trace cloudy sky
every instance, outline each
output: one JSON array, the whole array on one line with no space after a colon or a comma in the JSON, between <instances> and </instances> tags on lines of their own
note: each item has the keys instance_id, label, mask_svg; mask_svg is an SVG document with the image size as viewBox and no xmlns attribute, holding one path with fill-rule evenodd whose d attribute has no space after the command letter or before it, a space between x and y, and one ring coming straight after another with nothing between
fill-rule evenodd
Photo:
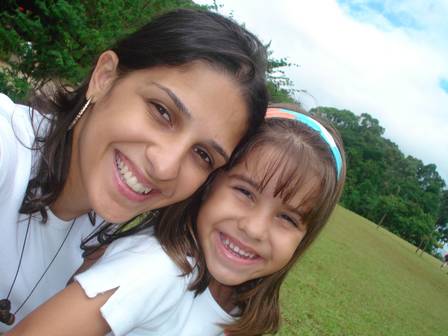
<instances>
[{"instance_id":1,"label":"cloudy sky","mask_svg":"<svg viewBox=\"0 0 448 336\"><path fill-rule=\"evenodd\" d=\"M426 164L435 163L441 176L448 182L448 0L238 0L217 0L218 4L222 5L218 12L227 15L231 14L238 22L243 23L265 43L270 42L275 58L286 57L289 61L298 65L287 70L287 76L293 80L295 88L306 92L299 93L297 97L307 109L317 105L348 109L357 114L368 113L377 118L386 130L385 136L397 144L405 155L411 155L420 159ZM198 3L211 4L212 0L199 0Z\"/></svg>"}]
</instances>

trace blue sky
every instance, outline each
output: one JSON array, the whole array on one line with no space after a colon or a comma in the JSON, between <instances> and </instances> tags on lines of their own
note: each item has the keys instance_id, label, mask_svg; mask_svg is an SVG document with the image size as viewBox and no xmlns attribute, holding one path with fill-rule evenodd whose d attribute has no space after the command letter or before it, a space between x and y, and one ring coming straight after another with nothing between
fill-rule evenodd
<instances>
[{"instance_id":1,"label":"blue sky","mask_svg":"<svg viewBox=\"0 0 448 336\"><path fill-rule=\"evenodd\" d=\"M447 94L448 92L448 80L443 78L441 80L440 78L439 85L442 90L444 90Z\"/></svg>"},{"instance_id":2,"label":"blue sky","mask_svg":"<svg viewBox=\"0 0 448 336\"><path fill-rule=\"evenodd\" d=\"M265 43L270 42L275 57L286 57L291 62L300 65L289 69L285 72L293 81L296 89L306 91L296 95L307 109L319 105L351 110L358 114L366 112L377 118L386 130L385 136L397 144L405 155L411 155L420 159L426 164L435 163L441 176L448 182L448 0L277 0L218 0L219 11L227 16L230 12L238 22L243 23ZM214 1L199 0L195 2L210 4Z\"/></svg>"},{"instance_id":3,"label":"blue sky","mask_svg":"<svg viewBox=\"0 0 448 336\"><path fill-rule=\"evenodd\" d=\"M406 1L395 1L395 6L389 6L388 1L380 0L368 0L364 1L350 0L340 0L336 2L346 10L347 10L351 16L359 18L362 21L369 21L368 15L377 15L384 18L391 25L398 28L402 28L421 29L422 27L417 18L413 17L408 10L400 10L400 7L396 6L397 2L405 5ZM381 25L377 26L381 29Z\"/></svg>"}]
</instances>

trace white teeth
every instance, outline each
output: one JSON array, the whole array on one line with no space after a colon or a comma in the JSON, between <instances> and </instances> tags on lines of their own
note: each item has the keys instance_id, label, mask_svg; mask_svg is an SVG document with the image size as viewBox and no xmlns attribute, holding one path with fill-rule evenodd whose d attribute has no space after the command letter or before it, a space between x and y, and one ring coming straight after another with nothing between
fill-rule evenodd
<instances>
[{"instance_id":1,"label":"white teeth","mask_svg":"<svg viewBox=\"0 0 448 336\"><path fill-rule=\"evenodd\" d=\"M132 186L135 186L138 182L136 177L131 175L131 177L129 178L127 182ZM130 174L128 173L130 172L126 173L126 174Z\"/></svg>"},{"instance_id":2,"label":"white teeth","mask_svg":"<svg viewBox=\"0 0 448 336\"><path fill-rule=\"evenodd\" d=\"M224 245L234 252L240 256L251 259L254 258L255 255L246 251L245 251L240 247L236 245L229 241L229 239L225 238L227 239L223 240Z\"/></svg>"},{"instance_id":3,"label":"white teeth","mask_svg":"<svg viewBox=\"0 0 448 336\"><path fill-rule=\"evenodd\" d=\"M122 179L134 192L141 194L148 194L150 193L152 189L148 187L146 187L138 181L138 180L132 173L123 161L119 158L116 159L118 169L119 169Z\"/></svg>"}]
</instances>

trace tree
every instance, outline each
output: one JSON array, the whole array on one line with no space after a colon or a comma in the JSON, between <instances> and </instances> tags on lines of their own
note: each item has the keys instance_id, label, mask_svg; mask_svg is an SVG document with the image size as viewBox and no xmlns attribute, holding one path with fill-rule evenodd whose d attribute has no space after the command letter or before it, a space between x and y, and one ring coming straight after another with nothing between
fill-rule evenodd
<instances>
[{"instance_id":1,"label":"tree","mask_svg":"<svg viewBox=\"0 0 448 336\"><path fill-rule=\"evenodd\" d=\"M0 58L7 62L9 67L0 68L0 88L18 99L23 99L26 95L31 86L37 90L52 80L61 80L71 85L75 85L85 78L99 53L112 44L117 38L137 29L157 13L179 7L201 7L188 0L131 0L82 0L76 1L60 0L54 1L46 0L24 1L16 1L6 0L0 4Z\"/></svg>"},{"instance_id":2,"label":"tree","mask_svg":"<svg viewBox=\"0 0 448 336\"><path fill-rule=\"evenodd\" d=\"M189 0L84 0L74 1L62 0L52 1L48 0L20 1L5 0L0 3L0 58L7 63L7 67L0 68L0 90L16 101L23 101L31 88L38 90L52 80L59 80L70 85L77 85L86 77L98 54L113 43L117 39L135 30L150 20L155 14L179 7L208 8L208 6L200 6ZM291 63L285 58L273 58L268 44L267 48L269 57L267 73L268 87L272 102L295 102L294 95L295 90L292 81L285 75L284 68L297 65ZM216 10L220 7L215 2L209 8Z\"/></svg>"},{"instance_id":3,"label":"tree","mask_svg":"<svg viewBox=\"0 0 448 336\"><path fill-rule=\"evenodd\" d=\"M296 90L293 83L285 74L284 69L288 67L299 66L296 64L291 63L285 58L273 58L269 43L266 47L268 56L267 75L267 82L268 90L270 94L270 101L273 103L293 103L300 104L294 97Z\"/></svg>"},{"instance_id":4,"label":"tree","mask_svg":"<svg viewBox=\"0 0 448 336\"><path fill-rule=\"evenodd\" d=\"M448 243L448 190L444 190L443 192L441 204L439 211L438 218L436 222L436 229L438 233L438 239L444 243Z\"/></svg>"},{"instance_id":5,"label":"tree","mask_svg":"<svg viewBox=\"0 0 448 336\"><path fill-rule=\"evenodd\" d=\"M377 120L368 114L364 113L359 116L350 111L327 107L319 107L311 111L330 121L339 130L345 145L348 169L346 183L341 201L344 206L373 221L381 222L381 225L415 245L419 245L427 251L432 253L441 240L448 242L448 199L447 190L443 191L445 184L437 171L437 167L433 164L426 165L419 159L403 155L396 144L383 137L384 129Z\"/></svg>"}]
</instances>

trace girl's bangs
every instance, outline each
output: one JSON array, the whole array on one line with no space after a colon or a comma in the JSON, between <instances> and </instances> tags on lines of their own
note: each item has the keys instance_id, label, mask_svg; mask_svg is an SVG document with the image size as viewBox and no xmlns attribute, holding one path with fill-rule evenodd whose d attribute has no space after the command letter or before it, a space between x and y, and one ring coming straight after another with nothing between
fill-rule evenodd
<instances>
[{"instance_id":1,"label":"girl's bangs","mask_svg":"<svg viewBox=\"0 0 448 336\"><path fill-rule=\"evenodd\" d=\"M262 151L261 159L255 165L255 171L259 172L256 177L261 193L271 182L275 183L273 190L273 196L281 198L286 203L295 202L294 198L300 190L301 196L297 204L290 204L295 208L300 208L305 217L310 210L310 205L314 203L320 192L321 188L321 183L315 183L321 181L323 175L319 168L321 164L312 149L308 146L302 144L292 143L288 143L281 147L267 144L260 144L257 148L253 148L254 151ZM272 149L266 150L267 145ZM305 192L302 191L305 187Z\"/></svg>"}]
</instances>

